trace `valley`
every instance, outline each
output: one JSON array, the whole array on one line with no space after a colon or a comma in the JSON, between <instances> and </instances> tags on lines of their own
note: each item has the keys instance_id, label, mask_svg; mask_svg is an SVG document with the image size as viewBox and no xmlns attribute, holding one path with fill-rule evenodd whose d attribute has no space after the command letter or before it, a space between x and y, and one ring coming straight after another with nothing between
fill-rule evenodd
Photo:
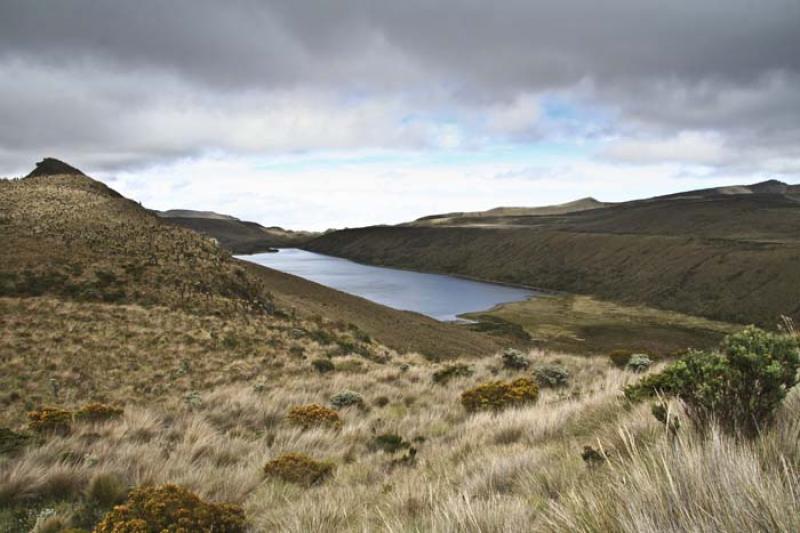
<instances>
[{"instance_id":1,"label":"valley","mask_svg":"<svg viewBox=\"0 0 800 533\"><path fill-rule=\"evenodd\" d=\"M349 229L326 234L304 245L306 249L369 264L466 276L470 278L573 293L629 305L641 305L727 322L774 327L783 315L800 319L800 243L797 230L800 226L800 203L797 186L767 182L734 188L704 190L556 214L529 214L507 209L487 213L426 217L410 224Z\"/></svg>"}]
</instances>

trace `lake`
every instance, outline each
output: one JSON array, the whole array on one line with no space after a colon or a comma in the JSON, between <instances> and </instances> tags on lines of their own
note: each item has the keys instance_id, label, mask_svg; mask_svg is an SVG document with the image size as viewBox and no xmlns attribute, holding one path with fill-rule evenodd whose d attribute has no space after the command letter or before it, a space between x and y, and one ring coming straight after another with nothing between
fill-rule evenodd
<instances>
[{"instance_id":1,"label":"lake","mask_svg":"<svg viewBox=\"0 0 800 533\"><path fill-rule=\"evenodd\" d=\"M459 314L490 309L498 304L527 299L535 295L535 291L496 284L474 281L446 275L425 273L359 264L349 260L296 249L282 249L278 252L237 256L242 259L313 281L317 283L397 309L417 312L444 321L457 320Z\"/></svg>"}]
</instances>

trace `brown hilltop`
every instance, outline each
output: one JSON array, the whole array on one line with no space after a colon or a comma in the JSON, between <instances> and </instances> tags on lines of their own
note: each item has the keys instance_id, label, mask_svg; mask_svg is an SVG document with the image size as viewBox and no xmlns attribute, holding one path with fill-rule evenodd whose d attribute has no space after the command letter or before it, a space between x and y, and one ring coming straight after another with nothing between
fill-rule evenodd
<instances>
[{"instance_id":1,"label":"brown hilltop","mask_svg":"<svg viewBox=\"0 0 800 533\"><path fill-rule=\"evenodd\" d=\"M47 157L36 164L36 168L27 175L26 178L41 176L66 175L75 175L86 176L83 172L74 167L54 158Z\"/></svg>"}]
</instances>

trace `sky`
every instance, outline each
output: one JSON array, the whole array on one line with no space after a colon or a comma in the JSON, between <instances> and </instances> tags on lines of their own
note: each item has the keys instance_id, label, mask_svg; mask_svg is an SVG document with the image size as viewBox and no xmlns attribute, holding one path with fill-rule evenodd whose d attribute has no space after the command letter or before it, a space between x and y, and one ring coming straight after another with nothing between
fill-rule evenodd
<instances>
[{"instance_id":1,"label":"sky","mask_svg":"<svg viewBox=\"0 0 800 533\"><path fill-rule=\"evenodd\" d=\"M315 230L407 221L434 213L485 209L503 205L548 205L590 196L606 201L619 201L697 188L777 179L800 183L800 0L560 0L556 2L509 0L341 0L333 1L179 0L0 0L0 176L23 176L44 156L60 158L148 207L211 210L270 225Z\"/></svg>"}]
</instances>

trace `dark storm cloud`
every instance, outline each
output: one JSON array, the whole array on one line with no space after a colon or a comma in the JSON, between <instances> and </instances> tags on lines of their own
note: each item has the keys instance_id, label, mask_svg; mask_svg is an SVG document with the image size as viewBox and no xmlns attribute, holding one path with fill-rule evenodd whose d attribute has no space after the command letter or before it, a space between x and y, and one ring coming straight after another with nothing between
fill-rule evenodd
<instances>
[{"instance_id":1,"label":"dark storm cloud","mask_svg":"<svg viewBox=\"0 0 800 533\"><path fill-rule=\"evenodd\" d=\"M258 150L270 144L248 146L229 132L250 128L255 136L264 136L266 125L254 125L241 101L255 113L279 105L321 113L351 113L341 104L371 100L386 112L356 106L359 114L342 121L355 136L374 137L369 128L387 127L413 110L433 115L446 104L479 113L528 93L568 91L575 99L619 111L623 134L668 136L686 129L719 131L731 145L751 143L778 151L800 142L800 3L796 0L657 1L639 0L562 0L558 2L506 1L386 1L286 2L181 0L170 1L0 0L0 115L5 131L0 134L0 155L54 145L78 153L105 152L104 157L123 162L175 156L209 148ZM424 144L430 135L411 128L381 137L379 141ZM167 135L153 135L155 116L172 109L176 128ZM275 118L277 125L297 123L297 116ZM322 136L307 146L325 147ZM300 96L274 99L275 92ZM208 108L218 109L215 121Z\"/></svg>"}]
</instances>

